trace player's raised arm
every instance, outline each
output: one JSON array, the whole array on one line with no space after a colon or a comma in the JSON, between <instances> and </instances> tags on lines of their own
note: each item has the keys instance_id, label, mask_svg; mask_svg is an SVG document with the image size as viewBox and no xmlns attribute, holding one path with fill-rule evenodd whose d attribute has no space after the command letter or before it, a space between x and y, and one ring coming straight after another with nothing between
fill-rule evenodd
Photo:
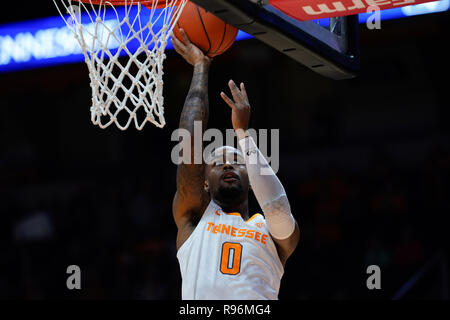
<instances>
[{"instance_id":1,"label":"player's raised arm","mask_svg":"<svg viewBox=\"0 0 450 320\"><path fill-rule=\"evenodd\" d=\"M189 141L182 140L183 150L191 150L191 158L189 163L183 163L178 166L177 175L177 190L173 204L173 210L174 218L179 230L187 229L184 235L189 235L191 230L190 226L195 225L209 201L209 196L204 190L204 167L203 160L201 164L194 164L194 149L195 145L194 140L194 122L202 122L202 134L207 126L209 109L208 96L208 74L211 61L201 50L191 43L182 29L179 29L183 38L183 42L179 41L175 36L171 37L175 50L194 68L192 81L180 118L179 128L187 130L190 134ZM182 243L184 239L179 239L178 244ZM196 137L201 141L202 137ZM180 238L184 238L182 234Z\"/></svg>"},{"instance_id":2,"label":"player's raised arm","mask_svg":"<svg viewBox=\"0 0 450 320\"><path fill-rule=\"evenodd\" d=\"M244 84L242 83L239 89L234 82L230 80L229 85L233 99L229 98L226 94L222 92L221 96L225 102L229 105L232 110L232 121L233 127L238 137L239 143L244 155L250 184L257 200L264 213L268 228L274 241L277 245L280 258L284 266L287 259L295 249L299 240L299 228L292 214L288 199L285 191L281 183L247 131L251 110Z\"/></svg>"}]
</instances>

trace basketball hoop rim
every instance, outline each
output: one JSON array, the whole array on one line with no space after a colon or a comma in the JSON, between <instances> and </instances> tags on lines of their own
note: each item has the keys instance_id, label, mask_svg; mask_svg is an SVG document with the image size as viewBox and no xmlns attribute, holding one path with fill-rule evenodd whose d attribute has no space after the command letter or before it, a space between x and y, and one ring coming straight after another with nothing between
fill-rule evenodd
<instances>
[{"instance_id":1,"label":"basketball hoop rim","mask_svg":"<svg viewBox=\"0 0 450 320\"><path fill-rule=\"evenodd\" d=\"M172 1L162 0L75 0L73 1L80 2L87 4L98 5L110 4L114 6L120 6L129 5L133 3L136 4L139 2L149 8L152 8L155 2L157 2L156 8L158 9L165 8L169 2L173 2ZM182 1L180 0L176 0L173 4L173 6L177 6Z\"/></svg>"}]
</instances>

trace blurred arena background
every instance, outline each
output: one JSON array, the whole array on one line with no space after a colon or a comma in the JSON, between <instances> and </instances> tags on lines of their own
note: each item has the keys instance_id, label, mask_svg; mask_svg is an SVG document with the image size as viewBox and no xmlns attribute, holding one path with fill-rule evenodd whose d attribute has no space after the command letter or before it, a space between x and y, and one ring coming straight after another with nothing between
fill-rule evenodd
<instances>
[{"instance_id":1,"label":"blurred arena background","mask_svg":"<svg viewBox=\"0 0 450 320\"><path fill-rule=\"evenodd\" d=\"M245 82L253 110L251 123L254 128L280 128L281 150L279 176L285 187L302 231L301 243L287 264L279 299L389 299L393 298L448 299L448 274L447 253L449 241L450 186L449 65L447 48L449 16L447 12L382 22L382 30L369 30L361 24L361 72L356 79L341 81L328 80L254 39L237 42L228 52L214 60L210 78L210 126L224 130L231 127L229 109L218 97L230 78ZM141 133L133 129L123 133L115 128L101 130L91 124L89 111L91 95L86 64L80 63L0 74L0 298L5 299L180 299L181 282L175 247L176 228L171 213L176 167L169 156L175 143L170 141L171 132L177 128L181 109L190 84L192 69L173 51L169 51L165 66L165 95L167 126L162 130L147 125ZM30 4L29 10L18 9L2 14L2 23L58 15L50 1L48 5ZM66 267L74 264L82 268L82 291L71 292L66 289ZM368 291L366 285L366 267L372 264L380 265L382 272L382 290ZM260 210L252 201L251 212ZM407 283L411 289L398 292Z\"/></svg>"}]
</instances>

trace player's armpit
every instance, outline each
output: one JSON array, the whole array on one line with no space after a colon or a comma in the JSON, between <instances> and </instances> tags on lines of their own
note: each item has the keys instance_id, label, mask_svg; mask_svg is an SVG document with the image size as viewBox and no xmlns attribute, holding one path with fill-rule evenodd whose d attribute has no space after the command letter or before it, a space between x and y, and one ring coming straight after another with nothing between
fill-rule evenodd
<instances>
[{"instance_id":1,"label":"player's armpit","mask_svg":"<svg viewBox=\"0 0 450 320\"><path fill-rule=\"evenodd\" d=\"M205 192L201 192L200 195L189 196L183 195L177 191L174 198L173 203L173 211L174 219L178 229L177 236L177 250L181 247L183 243L187 240L193 231L200 220L209 202L209 195Z\"/></svg>"},{"instance_id":2,"label":"player's armpit","mask_svg":"<svg viewBox=\"0 0 450 320\"><path fill-rule=\"evenodd\" d=\"M201 216L209 202L209 194L204 191L204 182L203 165L179 165L177 172L177 191L174 198L173 205L173 214L176 223L179 229L187 217L189 221L195 222Z\"/></svg>"}]
</instances>

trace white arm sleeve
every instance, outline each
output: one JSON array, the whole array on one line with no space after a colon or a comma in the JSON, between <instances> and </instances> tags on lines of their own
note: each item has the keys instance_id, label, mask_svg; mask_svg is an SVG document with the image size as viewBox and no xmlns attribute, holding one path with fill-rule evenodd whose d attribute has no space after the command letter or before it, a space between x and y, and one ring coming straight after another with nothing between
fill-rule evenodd
<instances>
[{"instance_id":1,"label":"white arm sleeve","mask_svg":"<svg viewBox=\"0 0 450 320\"><path fill-rule=\"evenodd\" d=\"M285 239L291 236L295 229L295 220L291 213L290 206L284 188L265 158L257 147L252 137L248 136L238 141L244 156L247 170L251 186L256 198L264 213L270 233L275 238L279 240Z\"/></svg>"}]
</instances>

